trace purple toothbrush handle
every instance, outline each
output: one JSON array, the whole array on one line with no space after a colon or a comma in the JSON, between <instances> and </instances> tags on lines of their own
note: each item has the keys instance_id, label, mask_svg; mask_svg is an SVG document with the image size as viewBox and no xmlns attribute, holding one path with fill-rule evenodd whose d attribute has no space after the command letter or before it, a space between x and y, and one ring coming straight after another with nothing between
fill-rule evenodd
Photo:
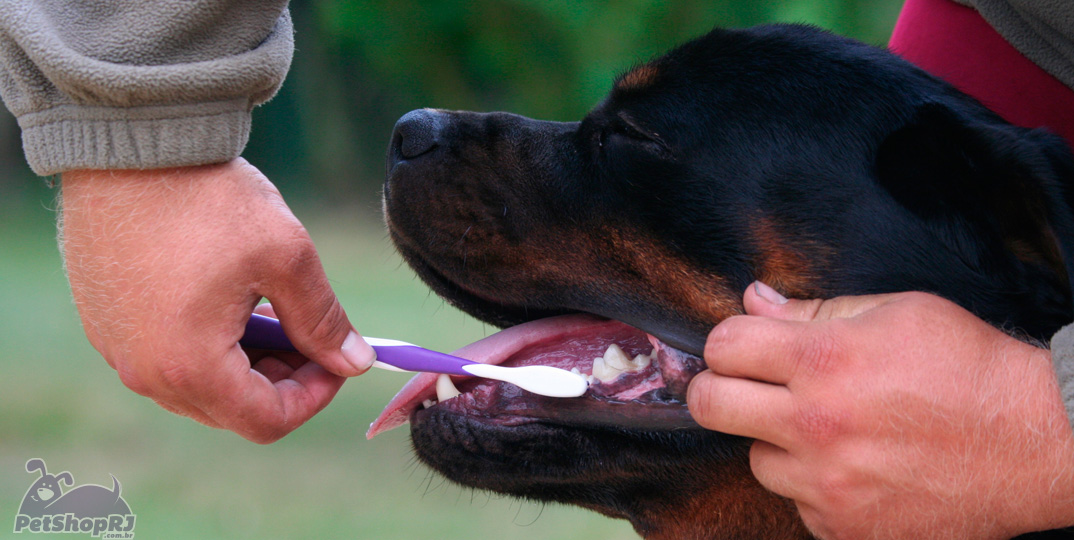
<instances>
[{"instance_id":1,"label":"purple toothbrush handle","mask_svg":"<svg viewBox=\"0 0 1074 540\"><path fill-rule=\"evenodd\" d=\"M444 373L458 375L470 375L462 367L475 362L408 344L403 345L371 345L377 354L377 360L407 371ZM239 342L245 348L285 351L293 351L297 350L285 334L279 321L272 318L253 313ZM376 341L372 337L369 341Z\"/></svg>"},{"instance_id":2,"label":"purple toothbrush handle","mask_svg":"<svg viewBox=\"0 0 1074 540\"><path fill-rule=\"evenodd\" d=\"M443 373L457 375L471 375L463 369L463 366L477 363L453 356L413 345L393 345L389 346L372 345L377 354L377 360L407 371Z\"/></svg>"},{"instance_id":3,"label":"purple toothbrush handle","mask_svg":"<svg viewBox=\"0 0 1074 540\"><path fill-rule=\"evenodd\" d=\"M239 341L240 345L247 348L295 352L297 350L285 334L279 321L273 318L256 314L252 314L245 328L245 333Z\"/></svg>"}]
</instances>

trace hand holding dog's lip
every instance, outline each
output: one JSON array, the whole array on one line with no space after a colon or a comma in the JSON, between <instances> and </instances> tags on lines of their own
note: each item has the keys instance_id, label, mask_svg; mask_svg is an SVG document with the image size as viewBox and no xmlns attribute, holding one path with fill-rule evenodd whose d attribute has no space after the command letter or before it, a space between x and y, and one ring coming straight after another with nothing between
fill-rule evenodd
<instances>
[{"instance_id":1,"label":"hand holding dog's lip","mask_svg":"<svg viewBox=\"0 0 1074 540\"><path fill-rule=\"evenodd\" d=\"M750 287L743 298L748 316L726 321L711 334L705 360L713 370L696 378L690 390L691 411L705 427L756 439L750 453L750 465L757 479L772 491L794 501L811 531L843 531L850 537L919 538L924 523L942 522L939 537L1002 537L1065 526L1074 490L1074 471L1069 458L1074 442L1046 351L1008 336L944 298L917 292L786 301L763 286ZM927 494L923 497L905 497L906 493ZM983 511L997 519L980 519ZM923 518L906 520L906 514Z\"/></svg>"}]
</instances>

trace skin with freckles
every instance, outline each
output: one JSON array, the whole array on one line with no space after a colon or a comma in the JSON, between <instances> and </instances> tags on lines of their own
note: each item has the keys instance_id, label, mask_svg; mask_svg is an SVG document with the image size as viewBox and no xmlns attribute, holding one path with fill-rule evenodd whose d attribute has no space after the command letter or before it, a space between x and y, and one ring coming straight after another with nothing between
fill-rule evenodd
<instances>
[{"instance_id":1,"label":"skin with freckles","mask_svg":"<svg viewBox=\"0 0 1074 540\"><path fill-rule=\"evenodd\" d=\"M1066 418L1048 351L1009 337L951 302L921 292L790 302L762 284L749 287L743 298L747 315L732 317L714 328L706 343L705 360L710 369L694 378L688 394L690 412L702 426L755 439L750 454L751 469L765 487L794 501L806 526L820 538L1007 538L1027 532L1074 525L1074 435Z\"/></svg>"},{"instance_id":2,"label":"skin with freckles","mask_svg":"<svg viewBox=\"0 0 1074 540\"><path fill-rule=\"evenodd\" d=\"M75 171L63 173L61 238L67 273L86 335L127 387L172 411L213 427L226 428L256 442L272 442L301 425L330 401L346 377L361 374L372 364L374 353L354 330L330 287L310 237L288 208L276 188L255 168L240 158L224 164L163 170ZM264 352L242 350L237 342L253 309L262 297L271 299L286 331L301 354L266 357Z\"/></svg>"}]
</instances>

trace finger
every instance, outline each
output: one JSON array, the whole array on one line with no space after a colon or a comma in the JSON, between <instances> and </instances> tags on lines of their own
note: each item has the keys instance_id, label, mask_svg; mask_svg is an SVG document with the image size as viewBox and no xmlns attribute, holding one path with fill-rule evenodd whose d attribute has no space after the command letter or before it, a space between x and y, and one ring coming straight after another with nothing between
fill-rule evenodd
<instances>
[{"instance_id":1,"label":"finger","mask_svg":"<svg viewBox=\"0 0 1074 540\"><path fill-rule=\"evenodd\" d=\"M844 537L848 537L845 532L841 535L837 535L835 531L828 526L825 514L821 512L818 508L810 504L795 499L795 505L804 525L813 536L819 539L827 539Z\"/></svg>"},{"instance_id":2,"label":"finger","mask_svg":"<svg viewBox=\"0 0 1074 540\"><path fill-rule=\"evenodd\" d=\"M278 318L272 305L266 302L258 305L254 308L253 312L259 315L266 316L272 318L278 319Z\"/></svg>"},{"instance_id":3,"label":"finger","mask_svg":"<svg viewBox=\"0 0 1074 540\"><path fill-rule=\"evenodd\" d=\"M892 301L898 294L887 294L839 297L826 300L817 299L805 300L784 299L780 302L781 294L758 280L745 290L743 300L746 314L775 318L784 320L807 321L854 317L862 313Z\"/></svg>"},{"instance_id":4,"label":"finger","mask_svg":"<svg viewBox=\"0 0 1074 540\"><path fill-rule=\"evenodd\" d=\"M278 358L259 369L250 368L250 360L237 344L226 353L222 363L176 362L160 365L152 373L157 375L148 386L153 399L169 411L192 418L206 425L229 429L252 441L262 443L273 442L298 427L326 406L338 391L344 379L328 372L315 363L306 361L298 354L289 355L304 360L297 370ZM271 356L265 355L257 363L261 363Z\"/></svg>"},{"instance_id":5,"label":"finger","mask_svg":"<svg viewBox=\"0 0 1074 540\"><path fill-rule=\"evenodd\" d=\"M754 475L765 488L779 495L798 501L805 496L801 488L804 484L801 472L803 465L783 448L762 440L755 440L751 446L749 457L751 469Z\"/></svg>"},{"instance_id":6,"label":"finger","mask_svg":"<svg viewBox=\"0 0 1074 540\"><path fill-rule=\"evenodd\" d=\"M207 426L218 429L221 428L221 425L199 410L186 404L180 405L173 404L159 399L153 399L157 405L170 412L177 415L190 418Z\"/></svg>"},{"instance_id":7,"label":"finger","mask_svg":"<svg viewBox=\"0 0 1074 540\"><path fill-rule=\"evenodd\" d=\"M279 317L285 332L299 352L337 375L346 376L358 375L368 370L375 359L375 354L371 348L352 327L343 309L331 288L312 243L307 240L282 268L281 272L273 276L265 293L272 301L272 308Z\"/></svg>"},{"instance_id":8,"label":"finger","mask_svg":"<svg viewBox=\"0 0 1074 540\"><path fill-rule=\"evenodd\" d=\"M142 396L150 398L162 408L177 415L188 417L208 426L216 428L221 426L196 408L192 406L179 396L172 392L158 372L145 370L145 363L117 363L116 370L122 383L129 389ZM146 374L152 374L157 376L151 376Z\"/></svg>"},{"instance_id":9,"label":"finger","mask_svg":"<svg viewBox=\"0 0 1074 540\"><path fill-rule=\"evenodd\" d=\"M725 433L764 440L783 447L788 447L791 441L788 437L787 421L792 407L790 392L784 387L717 375L708 370L693 377L687 393L688 410L696 422L705 428Z\"/></svg>"},{"instance_id":10,"label":"finger","mask_svg":"<svg viewBox=\"0 0 1074 540\"><path fill-rule=\"evenodd\" d=\"M258 363L264 359L269 357L290 367L292 371L300 367L311 360L296 352L252 349L244 349L249 359L251 366L256 367Z\"/></svg>"},{"instance_id":11,"label":"finger","mask_svg":"<svg viewBox=\"0 0 1074 540\"><path fill-rule=\"evenodd\" d=\"M237 345L228 351L223 365L204 373L196 392L190 398L191 403L206 413L212 420L250 440L260 443L272 442L294 430L326 406L340 389L344 379L327 371L316 363L308 362L297 369L288 377L274 382L258 371L249 367L249 361L241 348Z\"/></svg>"},{"instance_id":12,"label":"finger","mask_svg":"<svg viewBox=\"0 0 1074 540\"><path fill-rule=\"evenodd\" d=\"M275 383L292 376L296 368L279 359L271 356L266 356L253 363L252 368L266 377L270 382Z\"/></svg>"},{"instance_id":13,"label":"finger","mask_svg":"<svg viewBox=\"0 0 1074 540\"><path fill-rule=\"evenodd\" d=\"M772 384L787 385L796 374L802 354L813 346L809 332L823 333L823 329L812 329L799 322L749 316L736 316L724 320L711 331L705 345L704 358L709 368L718 375L750 379Z\"/></svg>"}]
</instances>

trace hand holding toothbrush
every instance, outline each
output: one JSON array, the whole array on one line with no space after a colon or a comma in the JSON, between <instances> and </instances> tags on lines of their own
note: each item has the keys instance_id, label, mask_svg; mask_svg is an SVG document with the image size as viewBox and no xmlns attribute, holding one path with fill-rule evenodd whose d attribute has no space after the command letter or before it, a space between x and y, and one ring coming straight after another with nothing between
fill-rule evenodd
<instances>
[{"instance_id":1,"label":"hand holding toothbrush","mask_svg":"<svg viewBox=\"0 0 1074 540\"><path fill-rule=\"evenodd\" d=\"M63 174L63 249L72 290L87 337L129 388L156 401L163 408L214 427L226 428L260 444L278 440L317 413L334 397L345 377L363 373L373 361L373 352L353 329L331 289L309 235L287 207L278 191L259 171L240 158L225 164L162 170L71 171ZM251 358L237 344L252 310L263 296L273 300L279 314L302 354L260 353Z\"/></svg>"}]
</instances>

